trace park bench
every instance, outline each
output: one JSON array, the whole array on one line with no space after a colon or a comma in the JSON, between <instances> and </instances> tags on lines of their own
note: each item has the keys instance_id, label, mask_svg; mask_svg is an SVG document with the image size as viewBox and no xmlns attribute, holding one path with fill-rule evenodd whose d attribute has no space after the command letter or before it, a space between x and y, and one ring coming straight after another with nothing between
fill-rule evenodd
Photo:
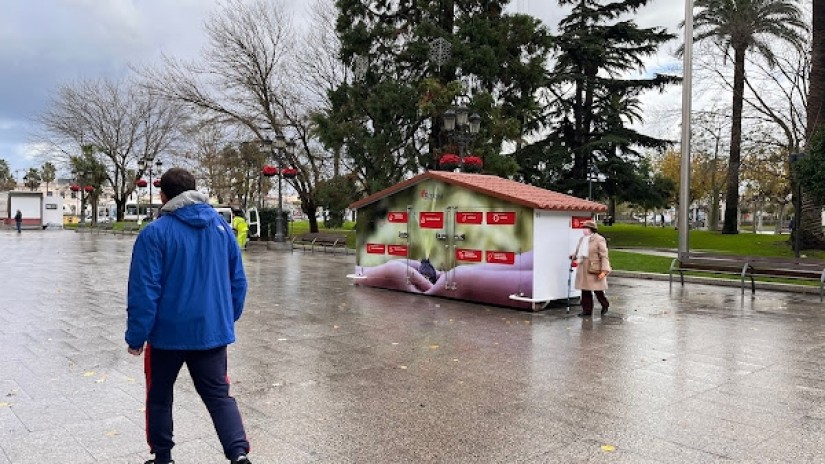
<instances>
[{"instance_id":1,"label":"park bench","mask_svg":"<svg viewBox=\"0 0 825 464\"><path fill-rule=\"evenodd\" d=\"M95 229L93 229L93 225L90 223L78 223L75 227L75 231L78 232L91 232Z\"/></svg>"},{"instance_id":2,"label":"park bench","mask_svg":"<svg viewBox=\"0 0 825 464\"><path fill-rule=\"evenodd\" d=\"M673 275L676 271L679 273L681 285L684 286L684 271L698 271L707 273L736 275L740 275L740 286L744 295L744 283L746 278L750 279L752 292L755 292L755 284L752 275L748 272L749 268L747 257L730 255L720 255L701 253L693 254L689 253L675 258L672 262L669 271L669 284L672 288Z\"/></svg>"},{"instance_id":3,"label":"park bench","mask_svg":"<svg viewBox=\"0 0 825 464\"><path fill-rule=\"evenodd\" d=\"M745 281L749 278L752 294L755 294L754 276L814 280L818 280L820 284L820 302L825 298L825 260L772 257L755 257L698 253L689 253L673 259L669 271L669 282L672 287L673 274L679 272L681 284L684 285L684 272L691 271L718 274L731 274L740 276L740 288L743 295L745 291Z\"/></svg>"},{"instance_id":4,"label":"park bench","mask_svg":"<svg viewBox=\"0 0 825 464\"><path fill-rule=\"evenodd\" d=\"M113 223L109 222L105 223L98 223L94 228L94 229L97 233L99 235L101 231L112 232L113 230Z\"/></svg>"},{"instance_id":5,"label":"park bench","mask_svg":"<svg viewBox=\"0 0 825 464\"><path fill-rule=\"evenodd\" d=\"M825 260L820 260L805 258L758 257L749 257L750 272L752 275L810 280L818 280L820 284L820 302L825 298Z\"/></svg>"},{"instance_id":6,"label":"park bench","mask_svg":"<svg viewBox=\"0 0 825 464\"><path fill-rule=\"evenodd\" d=\"M121 231L121 235L125 235L126 233L135 234L139 233L140 229L141 229L141 225L135 222L130 222L123 224L123 225L120 231Z\"/></svg>"},{"instance_id":7,"label":"park bench","mask_svg":"<svg viewBox=\"0 0 825 464\"><path fill-rule=\"evenodd\" d=\"M313 253L317 247L325 252L329 249L334 252L339 249L344 251L345 254L348 254L347 241L347 235L342 233L318 232L320 233L306 233L295 236L291 242L291 249L299 248L304 251L309 250Z\"/></svg>"}]
</instances>

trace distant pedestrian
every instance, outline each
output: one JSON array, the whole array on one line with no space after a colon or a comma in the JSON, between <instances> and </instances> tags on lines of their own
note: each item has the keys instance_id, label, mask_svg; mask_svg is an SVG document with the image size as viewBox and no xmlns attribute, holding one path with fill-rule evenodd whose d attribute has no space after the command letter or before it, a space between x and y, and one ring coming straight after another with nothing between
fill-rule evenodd
<instances>
[{"instance_id":1,"label":"distant pedestrian","mask_svg":"<svg viewBox=\"0 0 825 464\"><path fill-rule=\"evenodd\" d=\"M665 225L665 217L663 213L661 213L660 216L660 227L664 227Z\"/></svg>"},{"instance_id":2,"label":"distant pedestrian","mask_svg":"<svg viewBox=\"0 0 825 464\"><path fill-rule=\"evenodd\" d=\"M579 241L576 249L570 258L577 260L575 288L581 290L581 298L582 312L577 315L581 317L591 317L593 308L593 291L601 305L601 315L608 313L609 303L604 293L607 288L607 276L612 270L609 262L608 251L605 238L597 233L598 227L594 221L589 220L582 223L585 235Z\"/></svg>"},{"instance_id":3,"label":"distant pedestrian","mask_svg":"<svg viewBox=\"0 0 825 464\"><path fill-rule=\"evenodd\" d=\"M248 239L248 226L242 210L234 207L233 212L233 217L231 225L237 240L238 244L241 249L245 249Z\"/></svg>"},{"instance_id":4,"label":"distant pedestrian","mask_svg":"<svg viewBox=\"0 0 825 464\"><path fill-rule=\"evenodd\" d=\"M14 217L16 225L17 233L19 234L21 233L22 225L22 219L23 221L22 213L20 209L19 208L16 212L15 217Z\"/></svg>"},{"instance_id":5,"label":"distant pedestrian","mask_svg":"<svg viewBox=\"0 0 825 464\"><path fill-rule=\"evenodd\" d=\"M236 401L230 396L227 372L227 345L235 341L234 324L242 314L247 286L239 248L226 222L208 202L208 197L195 191L195 178L186 169L172 168L160 178L162 214L146 226L137 238L133 249L128 288L128 318L125 338L130 354L138 356L143 352L147 385L146 414L147 437L153 458L145 464L173 464L171 452L174 445L172 413L174 383L185 362L198 393L209 411L226 457L233 464L251 464L247 456L250 448Z\"/></svg>"}]
</instances>

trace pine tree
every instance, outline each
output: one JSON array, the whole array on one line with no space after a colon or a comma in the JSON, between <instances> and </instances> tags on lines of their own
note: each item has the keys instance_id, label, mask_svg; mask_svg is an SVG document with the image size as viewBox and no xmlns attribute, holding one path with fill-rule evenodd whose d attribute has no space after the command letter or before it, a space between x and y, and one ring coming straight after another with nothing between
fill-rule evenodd
<instances>
[{"instance_id":1,"label":"pine tree","mask_svg":"<svg viewBox=\"0 0 825 464\"><path fill-rule=\"evenodd\" d=\"M342 46L341 59L355 68L367 63L362 76L339 87L331 94L332 110L317 118L322 141L332 149L345 147L355 170L369 193L396 183L410 172L437 166L439 150L450 143L440 128L439 118L458 98L482 118L481 130L470 149L484 159L485 170L502 174L515 170L515 163L500 154L502 142L518 140L524 131L524 120L537 120L536 92L544 81L544 66L550 47L550 35L537 19L524 15L503 13L507 1L464 0L372 1L338 0L338 31ZM434 39L442 39L450 45L449 58L441 62L432 57Z\"/></svg>"},{"instance_id":2,"label":"pine tree","mask_svg":"<svg viewBox=\"0 0 825 464\"><path fill-rule=\"evenodd\" d=\"M549 94L553 96L546 109L547 117L543 122L549 135L518 153L521 176L525 181L548 188L571 192L582 197L588 193L588 177L600 171L606 181L601 187L611 196L627 190L626 185L646 181L638 177L640 157L639 148L664 148L669 141L646 136L626 126L628 122L641 119L639 93L649 90L662 90L666 85L678 82L680 78L659 74L649 77L627 78L644 70L643 59L655 53L661 45L676 37L662 28L639 28L634 21L621 18L645 6L649 0L630 0L607 2L603 0L559 0L560 6L573 5L572 12L559 23L559 34L555 39L556 60L547 82Z\"/></svg>"}]
</instances>

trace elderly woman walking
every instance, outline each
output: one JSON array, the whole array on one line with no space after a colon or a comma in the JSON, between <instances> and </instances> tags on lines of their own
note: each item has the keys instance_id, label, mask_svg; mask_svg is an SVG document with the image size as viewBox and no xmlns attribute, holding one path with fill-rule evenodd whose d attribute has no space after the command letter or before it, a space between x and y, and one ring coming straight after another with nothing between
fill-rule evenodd
<instances>
[{"instance_id":1,"label":"elderly woman walking","mask_svg":"<svg viewBox=\"0 0 825 464\"><path fill-rule=\"evenodd\" d=\"M593 309L593 291L601 306L601 315L608 313L609 303L604 293L608 286L606 276L611 272L607 246L605 238L597 233L599 227L593 220L583 222L584 235L579 241L573 255L569 255L571 260L576 260L577 265L575 288L581 290L581 298L582 312L577 315L581 317L591 317Z\"/></svg>"}]
</instances>

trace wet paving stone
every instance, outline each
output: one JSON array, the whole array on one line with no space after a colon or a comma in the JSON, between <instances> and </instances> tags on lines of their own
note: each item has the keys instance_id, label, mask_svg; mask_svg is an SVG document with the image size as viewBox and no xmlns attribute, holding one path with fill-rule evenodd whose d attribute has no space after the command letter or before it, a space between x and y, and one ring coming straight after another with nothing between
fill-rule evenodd
<instances>
[{"instance_id":1,"label":"wet paving stone","mask_svg":"<svg viewBox=\"0 0 825 464\"><path fill-rule=\"evenodd\" d=\"M254 463L551 463L588 462L671 463L722 462L822 462L825 425L825 306L814 296L762 291L741 299L736 288L690 285L669 290L667 283L615 278L610 281L611 310L607 318L580 319L563 307L532 313L354 286L344 276L352 270L353 256L267 251L254 245L244 255L250 287L245 314L237 325L238 342L230 347L230 378L252 443ZM55 231L15 233L0 230L0 464L53 463L140 463L149 458L143 427L144 384L141 360L128 355L124 345L126 280L134 238ZM184 368L175 391L176 463L226 463L208 415Z\"/></svg>"}]
</instances>

